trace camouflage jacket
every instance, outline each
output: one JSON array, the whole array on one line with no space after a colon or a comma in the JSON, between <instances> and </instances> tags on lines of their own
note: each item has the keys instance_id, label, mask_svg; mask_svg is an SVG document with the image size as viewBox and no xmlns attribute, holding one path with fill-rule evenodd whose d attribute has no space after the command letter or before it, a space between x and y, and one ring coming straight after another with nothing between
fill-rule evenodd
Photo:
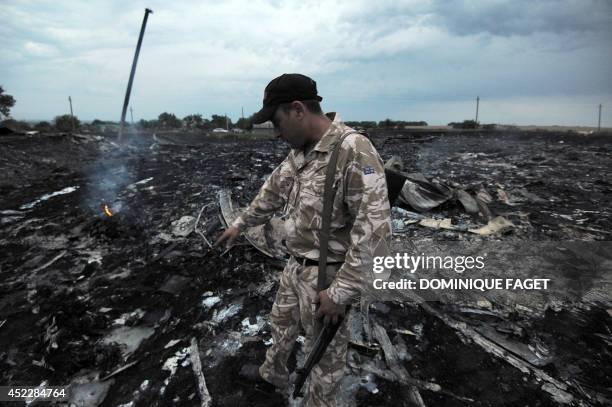
<instances>
[{"instance_id":1,"label":"camouflage jacket","mask_svg":"<svg viewBox=\"0 0 612 407\"><path fill-rule=\"evenodd\" d=\"M372 271L372 256L387 255L391 239L390 205L388 201L383 162L368 138L358 133L338 120L336 116L329 116L335 120L311 151L305 157L303 151L291 150L287 157L272 173L246 211L231 225L242 229L265 223L280 209L285 213L286 243L287 251L294 256L318 260L320 231L322 223L323 197L327 165L334 147L343 134L350 133L343 141L338 158L334 183L335 193L331 223L328 254L328 262L344 262L326 292L335 304L346 304L362 290L367 277Z\"/></svg>"}]
</instances>

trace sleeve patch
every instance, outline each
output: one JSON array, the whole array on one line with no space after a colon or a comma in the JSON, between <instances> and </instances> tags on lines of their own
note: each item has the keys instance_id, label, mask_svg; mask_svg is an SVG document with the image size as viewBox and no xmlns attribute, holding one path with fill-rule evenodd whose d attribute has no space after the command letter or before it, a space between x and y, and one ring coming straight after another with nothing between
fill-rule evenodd
<instances>
[{"instance_id":1,"label":"sleeve patch","mask_svg":"<svg viewBox=\"0 0 612 407\"><path fill-rule=\"evenodd\" d=\"M366 175L374 174L375 172L374 168L371 166L367 166L363 168L363 172L365 176Z\"/></svg>"}]
</instances>

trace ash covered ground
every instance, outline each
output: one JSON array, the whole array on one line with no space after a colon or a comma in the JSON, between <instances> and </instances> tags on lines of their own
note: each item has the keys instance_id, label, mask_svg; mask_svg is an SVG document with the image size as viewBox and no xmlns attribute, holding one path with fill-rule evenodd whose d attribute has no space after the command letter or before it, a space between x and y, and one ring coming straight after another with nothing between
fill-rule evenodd
<instances>
[{"instance_id":1,"label":"ash covered ground","mask_svg":"<svg viewBox=\"0 0 612 407\"><path fill-rule=\"evenodd\" d=\"M195 337L208 389L215 406L281 406L291 403L284 394L268 394L239 379L238 372L242 364L262 362L270 335L267 321L283 262L266 256L244 240L227 252L211 250L198 232L185 233L178 221L187 216L199 219L204 235L211 239L220 233L217 192L227 189L242 207L248 204L270 171L285 157L288 148L274 140L208 139L203 136L138 134L121 148L111 139L88 135L0 136L0 250L0 384L7 385L73 384L73 394L89 394L86 405L181 406L201 405L189 347ZM365 406L410 405L407 393L415 389L405 377L439 385L443 392L416 386L425 406L490 406L609 405L612 399L611 306L608 296L592 296L573 303L534 309L502 309L486 301L462 307L439 303L421 305L402 301L372 302L367 310L377 338L351 345L348 374L342 389L346 405ZM455 133L380 132L370 135L384 160L400 156L406 172L418 172L474 194L484 190L489 197L487 218L467 213L453 198L425 213L394 209L394 240L415 242L464 241L528 242L573 240L604 243L610 239L612 222L610 207L612 140L609 136L525 132ZM466 232L499 215L513 225L487 235ZM584 253L569 251L560 266L582 274ZM455 228L433 227L419 222L423 219L451 219ZM289 366L294 367L304 358L299 341ZM612 253L603 250L594 254L609 268Z\"/></svg>"}]
</instances>

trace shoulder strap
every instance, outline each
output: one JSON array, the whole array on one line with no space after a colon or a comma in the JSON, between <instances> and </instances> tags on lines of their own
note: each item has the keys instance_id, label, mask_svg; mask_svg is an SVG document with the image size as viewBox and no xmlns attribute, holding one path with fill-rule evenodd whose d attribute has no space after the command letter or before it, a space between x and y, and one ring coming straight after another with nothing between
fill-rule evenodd
<instances>
[{"instance_id":1,"label":"shoulder strap","mask_svg":"<svg viewBox=\"0 0 612 407\"><path fill-rule=\"evenodd\" d=\"M334 197L336 192L333 188L334 177L336 169L337 161L341 145L344 140L347 136L357 132L352 130L345 133L340 137L333 150L327 167L323 199L322 227L320 237L318 271L317 286L318 292L327 288L326 279L326 275L328 248L331 219Z\"/></svg>"}]
</instances>

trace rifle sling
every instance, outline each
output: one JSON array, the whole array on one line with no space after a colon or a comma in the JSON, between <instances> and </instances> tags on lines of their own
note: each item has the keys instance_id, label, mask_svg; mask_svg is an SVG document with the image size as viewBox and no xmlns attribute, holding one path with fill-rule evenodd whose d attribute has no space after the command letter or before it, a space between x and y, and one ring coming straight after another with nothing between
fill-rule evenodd
<instances>
[{"instance_id":1,"label":"rifle sling","mask_svg":"<svg viewBox=\"0 0 612 407\"><path fill-rule=\"evenodd\" d=\"M326 170L326 175L323 199L322 228L320 238L317 284L317 293L327 288L326 280L327 272L327 261L329 237L334 196L336 191L333 187L338 157L341 145L344 140L349 134L356 133L355 131L350 131L343 134L339 139L335 145ZM313 348L308 356L303 369L299 372L293 393L293 397L301 396L301 389L313 366L320 360L329 344L335 335L341 323L335 324L329 323L325 326L319 321L315 321L315 342Z\"/></svg>"},{"instance_id":2,"label":"rifle sling","mask_svg":"<svg viewBox=\"0 0 612 407\"><path fill-rule=\"evenodd\" d=\"M336 170L337 161L341 145L344 140L348 135L356 132L352 130L343 134L336 143L328 164L326 172L323 200L322 226L320 238L320 243L319 247L320 253L318 264L317 290L319 292L327 288L326 279L326 275L328 248L331 220L335 190L333 187L334 178Z\"/></svg>"}]
</instances>

